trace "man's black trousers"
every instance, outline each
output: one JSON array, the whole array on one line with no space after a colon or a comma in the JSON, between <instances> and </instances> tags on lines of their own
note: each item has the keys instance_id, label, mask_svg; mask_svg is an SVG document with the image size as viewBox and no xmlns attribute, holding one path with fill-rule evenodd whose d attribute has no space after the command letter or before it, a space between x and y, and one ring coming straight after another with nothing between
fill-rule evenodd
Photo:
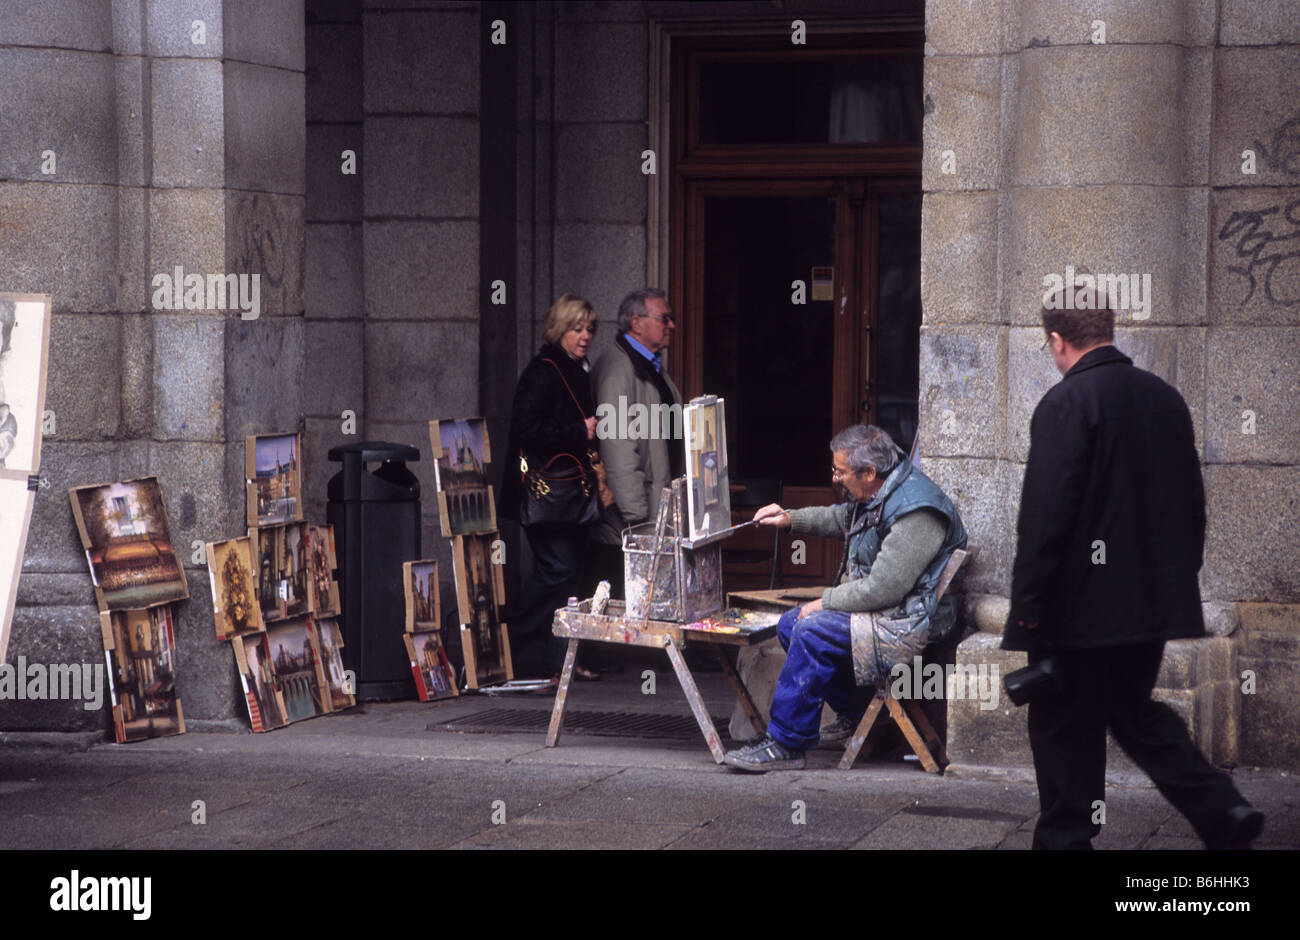
<instances>
[{"instance_id":1,"label":"man's black trousers","mask_svg":"<svg viewBox=\"0 0 1300 940\"><path fill-rule=\"evenodd\" d=\"M1047 701L1029 704L1028 724L1040 798L1041 815L1032 840L1034 849L1087 849L1101 828L1094 803L1105 798L1106 731L1108 727L1119 745L1153 781L1161 792L1188 820L1209 848L1223 843L1227 809L1245 802L1227 775L1213 769L1193 743L1181 718L1169 707L1150 699L1165 647L1162 641L1131 646L1056 651L1065 675L1065 692Z\"/></svg>"}]
</instances>

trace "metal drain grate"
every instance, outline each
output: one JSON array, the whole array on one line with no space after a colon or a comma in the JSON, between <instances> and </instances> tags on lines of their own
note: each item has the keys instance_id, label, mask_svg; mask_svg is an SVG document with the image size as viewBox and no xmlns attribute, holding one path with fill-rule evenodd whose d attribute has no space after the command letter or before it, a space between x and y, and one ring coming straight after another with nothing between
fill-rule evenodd
<instances>
[{"instance_id":1,"label":"metal drain grate","mask_svg":"<svg viewBox=\"0 0 1300 940\"><path fill-rule=\"evenodd\" d=\"M621 712L565 711L562 734L581 734L649 738L700 738L701 731L693 716L659 715ZM447 722L428 725L428 730L480 733L547 732L551 712L537 709L494 708L473 713ZM714 717L715 726L725 728L727 720Z\"/></svg>"}]
</instances>

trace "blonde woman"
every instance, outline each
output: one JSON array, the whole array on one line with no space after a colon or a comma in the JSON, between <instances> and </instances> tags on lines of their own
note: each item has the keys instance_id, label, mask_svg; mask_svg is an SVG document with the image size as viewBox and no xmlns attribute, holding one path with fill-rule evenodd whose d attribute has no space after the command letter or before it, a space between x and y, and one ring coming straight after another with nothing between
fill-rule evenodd
<instances>
[{"instance_id":1,"label":"blonde woman","mask_svg":"<svg viewBox=\"0 0 1300 940\"><path fill-rule=\"evenodd\" d=\"M534 556L534 569L508 619L512 639L532 646L540 654L546 674L559 674L565 645L550 632L554 611L581 592L587 566L589 525L599 514L598 497L592 498L597 478L588 452L594 450L596 419L586 355L597 329L596 313L588 300L566 293L549 309L543 328L541 349L522 372L515 391L499 515L520 521ZM575 676L580 679L598 679L600 674L577 666ZM538 485L543 478L553 485Z\"/></svg>"}]
</instances>

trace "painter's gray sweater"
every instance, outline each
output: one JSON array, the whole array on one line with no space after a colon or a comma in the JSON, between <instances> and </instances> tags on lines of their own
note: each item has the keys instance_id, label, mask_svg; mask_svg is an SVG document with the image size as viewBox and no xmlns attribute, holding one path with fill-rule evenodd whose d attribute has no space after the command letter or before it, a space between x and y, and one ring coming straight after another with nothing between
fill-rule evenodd
<instances>
[{"instance_id":1,"label":"painter's gray sweater","mask_svg":"<svg viewBox=\"0 0 1300 940\"><path fill-rule=\"evenodd\" d=\"M842 565L839 583L823 591L823 607L828 610L855 611L887 610L899 604L907 595L943 546L947 531L947 519L937 511L923 507L898 518L881 544L879 553L865 577L849 580L846 565ZM848 524L848 514L852 504L847 503L833 506L789 510L792 534L806 534L844 540Z\"/></svg>"}]
</instances>

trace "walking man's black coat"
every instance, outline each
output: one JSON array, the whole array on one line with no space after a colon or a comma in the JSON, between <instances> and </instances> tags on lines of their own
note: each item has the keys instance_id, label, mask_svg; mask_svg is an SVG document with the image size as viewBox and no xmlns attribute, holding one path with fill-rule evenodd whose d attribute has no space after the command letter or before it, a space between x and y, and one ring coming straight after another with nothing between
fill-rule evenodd
<instances>
[{"instance_id":1,"label":"walking man's black coat","mask_svg":"<svg viewBox=\"0 0 1300 940\"><path fill-rule=\"evenodd\" d=\"M1204 493L1189 410L1177 391L1158 377L1137 367L1113 345L1089 350L1041 400L1032 416L1030 449L1018 520L1018 546L1013 570L1010 612L1002 648L1014 650L1119 646L1204 635L1197 575L1202 562L1206 519Z\"/></svg>"}]
</instances>

